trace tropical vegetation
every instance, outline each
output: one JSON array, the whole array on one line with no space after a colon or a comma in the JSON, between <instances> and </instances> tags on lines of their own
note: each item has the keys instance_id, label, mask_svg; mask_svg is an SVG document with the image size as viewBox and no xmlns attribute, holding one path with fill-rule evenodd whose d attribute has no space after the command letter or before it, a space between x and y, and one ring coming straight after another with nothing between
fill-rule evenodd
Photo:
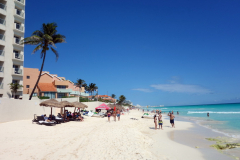
<instances>
[{"instance_id":1,"label":"tropical vegetation","mask_svg":"<svg viewBox=\"0 0 240 160\"><path fill-rule=\"evenodd\" d=\"M45 24L46 23L42 24L42 28L39 30L34 31L31 36L24 39L23 38L22 44L31 45L36 45L36 47L33 51L32 54L33 54L39 50L41 50L40 57L43 58L42 64L41 67L38 78L34 87L31 94L30 95L29 99L30 101L36 88L38 84L41 77L42 72L46 56L47 51L51 49L51 51L55 54L56 58L56 61L59 57L58 51L53 48L54 46L56 49L56 44L66 42L65 40L65 36L57 33L57 24L55 23L49 23Z\"/></svg>"},{"instance_id":2,"label":"tropical vegetation","mask_svg":"<svg viewBox=\"0 0 240 160\"><path fill-rule=\"evenodd\" d=\"M10 90L11 90L13 94L12 96L14 99L17 92L17 90L23 87L23 86L18 83L10 83L9 86L10 86Z\"/></svg>"}]
</instances>

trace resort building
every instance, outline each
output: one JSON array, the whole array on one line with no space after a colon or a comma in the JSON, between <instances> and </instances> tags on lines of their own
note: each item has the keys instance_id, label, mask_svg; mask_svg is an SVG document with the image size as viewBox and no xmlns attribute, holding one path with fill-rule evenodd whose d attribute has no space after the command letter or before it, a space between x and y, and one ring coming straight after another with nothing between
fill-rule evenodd
<instances>
[{"instance_id":1,"label":"resort building","mask_svg":"<svg viewBox=\"0 0 240 160\"><path fill-rule=\"evenodd\" d=\"M43 96L51 98L49 99L56 98L70 97L72 96L76 97L80 95L81 93L81 96L89 96L89 94L85 93L85 89L83 86L80 90L80 88L75 86L73 82L69 80L67 80L63 77L58 77L57 74L51 74L47 71L43 71L39 82L37 88L36 88L33 96ZM39 74L40 71L38 69L30 68L24 68L23 84L24 88L23 90L23 94L31 94L31 93L38 78Z\"/></svg>"},{"instance_id":2,"label":"resort building","mask_svg":"<svg viewBox=\"0 0 240 160\"><path fill-rule=\"evenodd\" d=\"M23 84L23 72L24 52L24 45L21 45L20 42L24 37L25 27L24 28L25 20L25 0L0 0L0 97L12 98L12 93L9 84L12 83L16 83ZM22 88L17 91L15 98L19 98L24 93Z\"/></svg>"},{"instance_id":3,"label":"resort building","mask_svg":"<svg viewBox=\"0 0 240 160\"><path fill-rule=\"evenodd\" d=\"M97 95L93 96L89 96L89 99L94 99L92 97L100 99L98 98L101 98L103 100L110 101L114 103L116 103L116 99L115 99L110 96L106 95Z\"/></svg>"}]
</instances>

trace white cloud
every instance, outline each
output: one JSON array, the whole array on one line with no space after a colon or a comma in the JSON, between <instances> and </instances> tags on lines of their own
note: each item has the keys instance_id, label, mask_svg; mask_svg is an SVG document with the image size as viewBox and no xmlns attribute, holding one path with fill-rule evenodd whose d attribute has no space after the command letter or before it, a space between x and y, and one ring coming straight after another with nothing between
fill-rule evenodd
<instances>
[{"instance_id":1,"label":"white cloud","mask_svg":"<svg viewBox=\"0 0 240 160\"><path fill-rule=\"evenodd\" d=\"M152 87L159 90L170 92L189 93L198 93L202 94L209 93L213 93L210 90L197 85L193 85L181 84L171 83L173 84L161 84L151 85L151 87Z\"/></svg>"},{"instance_id":2,"label":"white cloud","mask_svg":"<svg viewBox=\"0 0 240 160\"><path fill-rule=\"evenodd\" d=\"M138 88L136 89L131 89L134 90L145 92L152 92L150 89Z\"/></svg>"}]
</instances>

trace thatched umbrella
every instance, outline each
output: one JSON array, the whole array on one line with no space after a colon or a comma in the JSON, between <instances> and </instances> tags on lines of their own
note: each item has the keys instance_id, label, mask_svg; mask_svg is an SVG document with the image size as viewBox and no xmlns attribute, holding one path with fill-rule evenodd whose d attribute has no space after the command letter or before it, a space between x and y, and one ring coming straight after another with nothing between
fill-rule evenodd
<instances>
[{"instance_id":1,"label":"thatched umbrella","mask_svg":"<svg viewBox=\"0 0 240 160\"><path fill-rule=\"evenodd\" d=\"M39 104L40 106L51 107L51 120L52 118L52 107L59 108L63 108L64 106L56 100L54 99L50 99L45 101L44 101Z\"/></svg>"},{"instance_id":2,"label":"thatched umbrella","mask_svg":"<svg viewBox=\"0 0 240 160\"><path fill-rule=\"evenodd\" d=\"M76 107L76 105L67 101L63 101L59 103L62 104L64 108L64 121L65 119L65 107Z\"/></svg>"}]
</instances>

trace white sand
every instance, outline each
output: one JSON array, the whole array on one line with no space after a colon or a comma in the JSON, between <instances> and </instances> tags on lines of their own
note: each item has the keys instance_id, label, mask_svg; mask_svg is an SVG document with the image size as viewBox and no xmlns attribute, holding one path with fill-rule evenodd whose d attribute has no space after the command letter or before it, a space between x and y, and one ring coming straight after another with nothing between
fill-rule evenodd
<instances>
[{"instance_id":1,"label":"white sand","mask_svg":"<svg viewBox=\"0 0 240 160\"><path fill-rule=\"evenodd\" d=\"M177 143L170 137L167 135L173 130L186 130L191 127L192 124L188 122L177 122L177 125L175 129L169 127L170 125L168 121L164 120L163 130L156 130L152 129L154 126L153 119L144 119L140 118L143 113L136 111L130 111L132 112L128 115L121 116L121 121L108 123L106 118L86 117L84 122L70 122L61 124L54 126L48 126L33 124L28 120L9 122L0 124L0 160L15 159L61 159L85 159L128 159L169 159L192 160L203 159L201 154L197 149ZM138 120L132 120L129 118L138 118Z\"/></svg>"}]
</instances>

